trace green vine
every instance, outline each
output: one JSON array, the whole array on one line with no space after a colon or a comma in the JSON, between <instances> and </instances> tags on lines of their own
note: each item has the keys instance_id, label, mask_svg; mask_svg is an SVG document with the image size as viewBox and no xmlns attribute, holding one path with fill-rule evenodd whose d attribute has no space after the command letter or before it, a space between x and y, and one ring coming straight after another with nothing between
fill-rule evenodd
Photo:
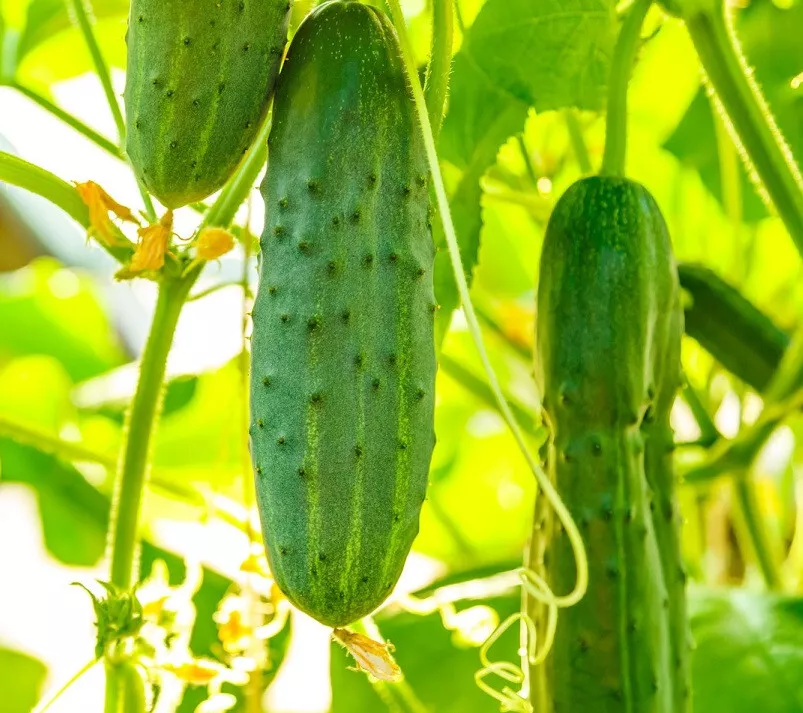
<instances>
[{"instance_id":1,"label":"green vine","mask_svg":"<svg viewBox=\"0 0 803 713\"><path fill-rule=\"evenodd\" d=\"M692 2L686 11L681 7L682 16L713 91L727 121L727 125L738 146L763 199L774 206L801 254L803 254L803 178L790 150L784 141L766 102L743 57L723 0L712 0L708 2Z\"/></svg>"},{"instance_id":2,"label":"green vine","mask_svg":"<svg viewBox=\"0 0 803 713\"><path fill-rule=\"evenodd\" d=\"M601 173L605 175L624 176L625 172L627 133L627 105L628 87L640 41L641 29L646 15L652 4L652 0L636 0L630 8L623 22L614 52L610 76L606 124L606 138Z\"/></svg>"}]
</instances>

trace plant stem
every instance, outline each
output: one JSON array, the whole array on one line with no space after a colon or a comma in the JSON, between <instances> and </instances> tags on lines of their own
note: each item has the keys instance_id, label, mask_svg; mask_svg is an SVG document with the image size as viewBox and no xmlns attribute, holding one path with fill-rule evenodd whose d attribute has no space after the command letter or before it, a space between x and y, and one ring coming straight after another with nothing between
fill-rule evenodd
<instances>
[{"instance_id":1,"label":"plant stem","mask_svg":"<svg viewBox=\"0 0 803 713\"><path fill-rule=\"evenodd\" d=\"M27 87L13 81L7 85L32 101L82 135L96 145L118 159L125 160L120 148L107 138L55 104L45 97Z\"/></svg>"},{"instance_id":2,"label":"plant stem","mask_svg":"<svg viewBox=\"0 0 803 713\"><path fill-rule=\"evenodd\" d=\"M752 177L759 187L762 198L773 205L799 250L803 255L803 178L791 152L785 143L768 107L742 55L722 1L718 0L712 7L701 7L683 18L708 79L727 118L728 127L738 145Z\"/></svg>"},{"instance_id":3,"label":"plant stem","mask_svg":"<svg viewBox=\"0 0 803 713\"><path fill-rule=\"evenodd\" d=\"M101 83L118 132L118 139L121 152L125 142L125 124L118 100L114 92L108 65L103 56L92 28L92 24L85 4L86 0L68 0L68 4L77 22L89 52L96 72Z\"/></svg>"},{"instance_id":4,"label":"plant stem","mask_svg":"<svg viewBox=\"0 0 803 713\"><path fill-rule=\"evenodd\" d=\"M434 139L437 140L442 124L450 76L454 31L454 13L453 0L433 0L433 19L432 42L425 89L426 102Z\"/></svg>"},{"instance_id":5,"label":"plant stem","mask_svg":"<svg viewBox=\"0 0 803 713\"><path fill-rule=\"evenodd\" d=\"M744 531L744 538L746 546L752 552L766 585L769 590L783 590L783 580L780 569L780 563L774 544L774 539L771 535L762 513L755 489L755 483L750 479L738 479L733 482L733 491L739 519Z\"/></svg>"},{"instance_id":6,"label":"plant stem","mask_svg":"<svg viewBox=\"0 0 803 713\"><path fill-rule=\"evenodd\" d=\"M623 22L614 52L609 83L606 123L606 139L601 171L602 175L624 176L625 172L627 131L627 105L628 87L641 37L641 28L653 0L637 0L630 9Z\"/></svg>"},{"instance_id":7,"label":"plant stem","mask_svg":"<svg viewBox=\"0 0 803 713\"><path fill-rule=\"evenodd\" d=\"M588 150L576 112L573 108L564 110L564 116L572 148L579 165L582 175L590 175L593 170Z\"/></svg>"},{"instance_id":8,"label":"plant stem","mask_svg":"<svg viewBox=\"0 0 803 713\"><path fill-rule=\"evenodd\" d=\"M539 485L541 491L549 500L566 532L574 553L576 565L576 580L574 589L569 594L561 596L545 593L545 597L555 606L570 606L576 603L584 596L588 583L588 563L583 542L574 520L541 466L529 449L521 429L504 396L487 352L473 307L463 266L445 187L438 160L434 137L429 122L426 104L418 78L413 53L408 38L403 14L398 0L389 0L393 21L399 38L403 61L412 91L427 154L445 236L458 289L467 323L501 414Z\"/></svg>"},{"instance_id":9,"label":"plant stem","mask_svg":"<svg viewBox=\"0 0 803 713\"><path fill-rule=\"evenodd\" d=\"M194 280L186 278L182 280L166 280L160 285L158 297L150 333L140 364L139 380L128 418L127 435L112 509L111 540L111 582L124 590L130 589L135 581L136 553L142 497L146 480L152 439L161 405L166 364L174 333L184 301Z\"/></svg>"}]
</instances>

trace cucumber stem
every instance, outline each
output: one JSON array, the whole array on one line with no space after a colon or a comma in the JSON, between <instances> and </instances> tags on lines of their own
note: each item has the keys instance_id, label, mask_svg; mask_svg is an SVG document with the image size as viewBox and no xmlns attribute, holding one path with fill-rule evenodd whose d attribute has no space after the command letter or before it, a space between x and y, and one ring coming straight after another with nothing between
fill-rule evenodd
<instances>
[{"instance_id":1,"label":"cucumber stem","mask_svg":"<svg viewBox=\"0 0 803 713\"><path fill-rule=\"evenodd\" d=\"M606 119L606 136L604 153L601 171L601 175L621 176L625 175L627 132L627 105L628 87L641 37L641 29L646 15L652 4L652 0L636 0L630 8L623 22L614 52L608 90L608 99Z\"/></svg>"},{"instance_id":2,"label":"cucumber stem","mask_svg":"<svg viewBox=\"0 0 803 713\"><path fill-rule=\"evenodd\" d=\"M759 88L745 62L724 5L720 0L709 8L707 3L683 18L710 84L727 119L728 129L736 142L746 164L762 198L773 205L798 249L803 255L803 178L791 152L785 143Z\"/></svg>"},{"instance_id":3,"label":"cucumber stem","mask_svg":"<svg viewBox=\"0 0 803 713\"><path fill-rule=\"evenodd\" d=\"M780 561L773 543L774 539L771 535L763 515L758 501L755 484L752 479L741 478L734 481L733 486L737 516L741 527L744 544L754 557L767 588L772 591L781 591L784 587Z\"/></svg>"},{"instance_id":4,"label":"cucumber stem","mask_svg":"<svg viewBox=\"0 0 803 713\"><path fill-rule=\"evenodd\" d=\"M563 112L572 148L579 166L581 172L584 176L592 173L593 169L588 150L576 112L573 108L568 108Z\"/></svg>"},{"instance_id":5,"label":"cucumber stem","mask_svg":"<svg viewBox=\"0 0 803 713\"><path fill-rule=\"evenodd\" d=\"M433 0L433 23L430 61L428 66L425 87L426 102L433 134L436 142L442 125L450 76L454 33L454 13L453 0Z\"/></svg>"}]
</instances>

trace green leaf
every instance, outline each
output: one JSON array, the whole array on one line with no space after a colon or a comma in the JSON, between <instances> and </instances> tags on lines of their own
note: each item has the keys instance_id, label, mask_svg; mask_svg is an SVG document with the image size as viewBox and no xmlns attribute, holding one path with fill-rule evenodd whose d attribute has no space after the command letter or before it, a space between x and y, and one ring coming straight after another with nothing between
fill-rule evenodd
<instances>
[{"instance_id":1,"label":"green leaf","mask_svg":"<svg viewBox=\"0 0 803 713\"><path fill-rule=\"evenodd\" d=\"M0 648L0 668L3 680L2 707L3 713L30 713L40 696L47 672L45 665L38 660L16 651Z\"/></svg>"},{"instance_id":2,"label":"green leaf","mask_svg":"<svg viewBox=\"0 0 803 713\"><path fill-rule=\"evenodd\" d=\"M803 669L803 598L788 598L757 594L739 590L725 591L692 590L694 595L690 599L691 622L696 645L693 659L694 709L708 713L791 713L803 710L803 679L800 674Z\"/></svg>"},{"instance_id":3,"label":"green leaf","mask_svg":"<svg viewBox=\"0 0 803 713\"><path fill-rule=\"evenodd\" d=\"M570 107L600 109L604 97L611 51L615 35L613 4L608 0L571 0L567 2L520 0L487 0L464 39L463 45L454 62L449 109L440 138L440 156L463 173L455 182L450 202L466 274L470 280L477 261L482 224L480 179L494 162L501 146L510 136L522 130L529 106L541 111ZM442 232L435 217L435 241L440 250L435 267L436 297L441 307L437 322L438 336L442 337L459 302Z\"/></svg>"},{"instance_id":4,"label":"green leaf","mask_svg":"<svg viewBox=\"0 0 803 713\"><path fill-rule=\"evenodd\" d=\"M800 28L803 24L803 2L784 9L767 0L752 3L746 8L735 13L737 34L748 62L755 70L755 77L762 90L779 127L798 161L803 157L803 103L798 92L792 91L791 82L801 72L800 51ZM704 184L721 204L723 200L714 119L710 102L701 88L674 132L665 142L664 147L686 165L697 170ZM752 183L740 164L743 201L743 219L749 222L759 221L768 215L767 209L756 193Z\"/></svg>"},{"instance_id":5,"label":"green leaf","mask_svg":"<svg viewBox=\"0 0 803 713\"><path fill-rule=\"evenodd\" d=\"M28 54L51 38L63 32L73 29L73 25L67 10L67 3L63 0L33 0L28 7L25 26L21 34L17 48L17 58L18 64ZM92 15L96 20L109 19L121 19L127 17L129 6L128 0L92 0L90 4Z\"/></svg>"},{"instance_id":6,"label":"green leaf","mask_svg":"<svg viewBox=\"0 0 803 713\"><path fill-rule=\"evenodd\" d=\"M0 277L0 333L3 337L0 353L0 363L6 359L34 354L51 356L58 360L73 381L80 381L100 374L122 364L124 360L123 351L113 332L107 315L101 306L97 289L88 279L50 259L41 259L21 270Z\"/></svg>"}]
</instances>

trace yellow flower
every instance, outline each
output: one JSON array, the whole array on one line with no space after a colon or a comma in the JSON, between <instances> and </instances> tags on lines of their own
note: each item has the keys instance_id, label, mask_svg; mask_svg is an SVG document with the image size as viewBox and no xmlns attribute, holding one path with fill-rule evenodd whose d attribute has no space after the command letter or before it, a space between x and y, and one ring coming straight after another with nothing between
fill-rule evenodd
<instances>
[{"instance_id":1,"label":"yellow flower","mask_svg":"<svg viewBox=\"0 0 803 713\"><path fill-rule=\"evenodd\" d=\"M139 240L127 272L134 274L146 271L158 271L163 267L173 227L173 212L169 209L157 223L138 229Z\"/></svg>"},{"instance_id":2,"label":"yellow flower","mask_svg":"<svg viewBox=\"0 0 803 713\"><path fill-rule=\"evenodd\" d=\"M232 250L235 244L235 239L231 232L221 228L211 227L202 229L198 236L197 243L197 254L199 259L208 260L213 260L218 258Z\"/></svg>"},{"instance_id":3,"label":"yellow flower","mask_svg":"<svg viewBox=\"0 0 803 713\"><path fill-rule=\"evenodd\" d=\"M139 225L139 221L130 209L118 203L98 184L92 181L82 183L75 183L79 195L88 208L90 225L88 229L88 235L104 245L111 246L128 246L130 242L113 223L109 215L110 212L123 221Z\"/></svg>"}]
</instances>

